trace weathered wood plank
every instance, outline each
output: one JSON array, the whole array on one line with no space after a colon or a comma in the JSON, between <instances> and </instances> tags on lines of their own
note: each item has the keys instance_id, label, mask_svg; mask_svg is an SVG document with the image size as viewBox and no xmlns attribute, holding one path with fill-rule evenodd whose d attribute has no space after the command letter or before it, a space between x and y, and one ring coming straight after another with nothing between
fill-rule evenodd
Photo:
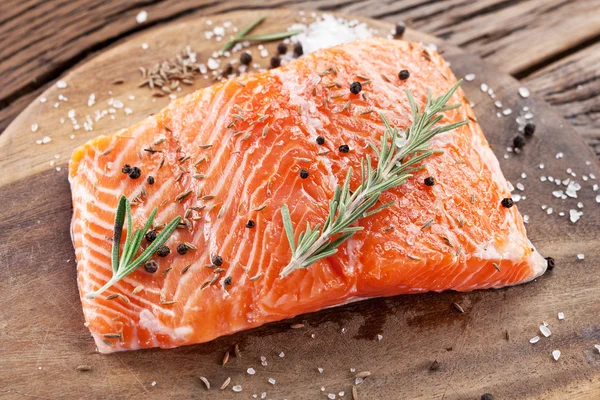
<instances>
[{"instance_id":1,"label":"weathered wood plank","mask_svg":"<svg viewBox=\"0 0 600 400\"><path fill-rule=\"evenodd\" d=\"M600 42L583 50L571 55L536 72L524 80L529 88L538 95L543 98L564 116L586 140L600 158L600 68Z\"/></svg>"}]
</instances>

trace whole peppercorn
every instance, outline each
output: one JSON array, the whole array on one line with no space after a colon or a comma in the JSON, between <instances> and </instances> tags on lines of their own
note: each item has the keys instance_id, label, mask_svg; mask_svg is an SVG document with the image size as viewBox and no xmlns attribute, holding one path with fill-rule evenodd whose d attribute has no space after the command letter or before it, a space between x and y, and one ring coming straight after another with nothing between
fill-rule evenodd
<instances>
[{"instance_id":1,"label":"whole peppercorn","mask_svg":"<svg viewBox=\"0 0 600 400\"><path fill-rule=\"evenodd\" d=\"M530 137L534 135L536 128L536 126L532 123L527 123L524 128L524 132L525 136Z\"/></svg>"},{"instance_id":2,"label":"whole peppercorn","mask_svg":"<svg viewBox=\"0 0 600 400\"><path fill-rule=\"evenodd\" d=\"M284 42L280 42L277 47L277 52L280 54L286 54L288 49L288 47Z\"/></svg>"},{"instance_id":3,"label":"whole peppercorn","mask_svg":"<svg viewBox=\"0 0 600 400\"><path fill-rule=\"evenodd\" d=\"M212 258L212 264L218 267L222 265L223 263L223 259L222 257L218 255L214 255Z\"/></svg>"},{"instance_id":4,"label":"whole peppercorn","mask_svg":"<svg viewBox=\"0 0 600 400\"><path fill-rule=\"evenodd\" d=\"M281 64L281 59L278 57L272 57L270 61L271 68L276 68L280 66Z\"/></svg>"},{"instance_id":5,"label":"whole peppercorn","mask_svg":"<svg viewBox=\"0 0 600 400\"><path fill-rule=\"evenodd\" d=\"M121 168L122 173L127 174L129 174L131 170L131 166L129 164L125 164L124 166L123 164L122 170Z\"/></svg>"},{"instance_id":6,"label":"whole peppercorn","mask_svg":"<svg viewBox=\"0 0 600 400\"><path fill-rule=\"evenodd\" d=\"M152 176L148 176L147 181L147 182L149 185L153 185L155 182L155 178Z\"/></svg>"},{"instance_id":7,"label":"whole peppercorn","mask_svg":"<svg viewBox=\"0 0 600 400\"><path fill-rule=\"evenodd\" d=\"M434 186L436 182L435 183L435 178L432 176L430 176L424 179L424 184L427 186Z\"/></svg>"},{"instance_id":8,"label":"whole peppercorn","mask_svg":"<svg viewBox=\"0 0 600 400\"><path fill-rule=\"evenodd\" d=\"M353 94L359 94L362 90L362 85L361 83L356 81L357 82L353 82L350 86L350 92Z\"/></svg>"},{"instance_id":9,"label":"whole peppercorn","mask_svg":"<svg viewBox=\"0 0 600 400\"><path fill-rule=\"evenodd\" d=\"M231 276L229 276L225 278L223 282L225 286L228 286L232 284L232 280Z\"/></svg>"},{"instance_id":10,"label":"whole peppercorn","mask_svg":"<svg viewBox=\"0 0 600 400\"><path fill-rule=\"evenodd\" d=\"M144 264L144 268L146 272L151 273L155 273L158 269L158 264L153 260L149 260Z\"/></svg>"},{"instance_id":11,"label":"whole peppercorn","mask_svg":"<svg viewBox=\"0 0 600 400\"><path fill-rule=\"evenodd\" d=\"M296 43L294 47L293 52L295 57L299 57L303 55L303 48L301 43Z\"/></svg>"},{"instance_id":12,"label":"whole peppercorn","mask_svg":"<svg viewBox=\"0 0 600 400\"><path fill-rule=\"evenodd\" d=\"M170 254L170 249L168 246L164 245L157 250L156 254L161 257L165 257Z\"/></svg>"},{"instance_id":13,"label":"whole peppercorn","mask_svg":"<svg viewBox=\"0 0 600 400\"><path fill-rule=\"evenodd\" d=\"M400 80L407 80L410 76L410 72L408 70L404 69L399 72L398 76Z\"/></svg>"},{"instance_id":14,"label":"whole peppercorn","mask_svg":"<svg viewBox=\"0 0 600 400\"><path fill-rule=\"evenodd\" d=\"M251 220L248 220L246 224L246 228L247 228L251 229L255 227L255 221Z\"/></svg>"},{"instance_id":15,"label":"whole peppercorn","mask_svg":"<svg viewBox=\"0 0 600 400\"><path fill-rule=\"evenodd\" d=\"M141 172L140 168L136 167L132 167L128 175L132 179L137 179L141 176Z\"/></svg>"},{"instance_id":16,"label":"whole peppercorn","mask_svg":"<svg viewBox=\"0 0 600 400\"><path fill-rule=\"evenodd\" d=\"M223 71L223 75L229 75L233 73L233 65L230 63L228 63L224 69Z\"/></svg>"},{"instance_id":17,"label":"whole peppercorn","mask_svg":"<svg viewBox=\"0 0 600 400\"><path fill-rule=\"evenodd\" d=\"M302 169L301 171L300 169L300 176L303 180L304 179L308 178L309 174L310 173L306 170Z\"/></svg>"},{"instance_id":18,"label":"whole peppercorn","mask_svg":"<svg viewBox=\"0 0 600 400\"><path fill-rule=\"evenodd\" d=\"M244 65L249 65L252 61L252 55L248 52L243 52L240 56L240 63Z\"/></svg>"},{"instance_id":19,"label":"whole peppercorn","mask_svg":"<svg viewBox=\"0 0 600 400\"><path fill-rule=\"evenodd\" d=\"M184 255L188 252L189 248L184 244L182 243L177 246L177 250L178 254L183 255Z\"/></svg>"},{"instance_id":20,"label":"whole peppercorn","mask_svg":"<svg viewBox=\"0 0 600 400\"><path fill-rule=\"evenodd\" d=\"M481 400L494 400L494 396L489 393L486 393L481 396Z\"/></svg>"},{"instance_id":21,"label":"whole peppercorn","mask_svg":"<svg viewBox=\"0 0 600 400\"><path fill-rule=\"evenodd\" d=\"M506 208L511 208L514 204L514 200L513 202L512 198L505 198L501 200L501 205Z\"/></svg>"},{"instance_id":22,"label":"whole peppercorn","mask_svg":"<svg viewBox=\"0 0 600 400\"><path fill-rule=\"evenodd\" d=\"M339 146L339 151L342 153L348 153L350 149L349 146L344 144L344 145Z\"/></svg>"},{"instance_id":23,"label":"whole peppercorn","mask_svg":"<svg viewBox=\"0 0 600 400\"><path fill-rule=\"evenodd\" d=\"M319 145L323 145L325 142L325 138L321 136L318 136L316 139L316 143Z\"/></svg>"},{"instance_id":24,"label":"whole peppercorn","mask_svg":"<svg viewBox=\"0 0 600 400\"><path fill-rule=\"evenodd\" d=\"M555 262L554 258L550 257L548 257L546 258L547 264L547 269L549 270L553 270L555 266Z\"/></svg>"},{"instance_id":25,"label":"whole peppercorn","mask_svg":"<svg viewBox=\"0 0 600 400\"><path fill-rule=\"evenodd\" d=\"M518 135L513 138L513 147L516 149L520 149L524 147L526 143L525 138L525 137L521 135Z\"/></svg>"},{"instance_id":26,"label":"whole peppercorn","mask_svg":"<svg viewBox=\"0 0 600 400\"><path fill-rule=\"evenodd\" d=\"M401 22L397 24L395 28L395 36L400 37L402 37L405 32L405 28L406 30L405 23Z\"/></svg>"},{"instance_id":27,"label":"whole peppercorn","mask_svg":"<svg viewBox=\"0 0 600 400\"><path fill-rule=\"evenodd\" d=\"M149 230L145 235L145 238L148 243L152 243L156 238L157 236L157 232L153 230Z\"/></svg>"}]
</instances>

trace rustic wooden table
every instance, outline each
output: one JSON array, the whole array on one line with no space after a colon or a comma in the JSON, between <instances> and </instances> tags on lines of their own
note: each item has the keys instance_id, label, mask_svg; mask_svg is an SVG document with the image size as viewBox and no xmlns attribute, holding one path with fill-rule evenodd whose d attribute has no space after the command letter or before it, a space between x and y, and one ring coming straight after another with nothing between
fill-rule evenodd
<instances>
[{"instance_id":1,"label":"rustic wooden table","mask_svg":"<svg viewBox=\"0 0 600 400\"><path fill-rule=\"evenodd\" d=\"M197 16L242 9L283 7L327 10L395 21L405 21L410 27L436 35L477 55L520 80L534 93L548 102L571 123L600 157L600 36L600 2L596 0L446 0L435 1L415 0L227 0L223 1L205 0L120 1L114 0L4 0L0 5L0 132L32 101L64 72L140 31L175 20L185 20ZM149 14L146 22L138 24L135 17L143 9Z\"/></svg>"}]
</instances>

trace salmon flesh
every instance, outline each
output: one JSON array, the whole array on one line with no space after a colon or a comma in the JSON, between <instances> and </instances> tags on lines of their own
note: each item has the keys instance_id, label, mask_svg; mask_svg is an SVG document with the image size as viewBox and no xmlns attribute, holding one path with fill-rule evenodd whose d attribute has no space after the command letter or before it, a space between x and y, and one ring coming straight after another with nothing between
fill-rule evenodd
<instances>
[{"instance_id":1,"label":"salmon flesh","mask_svg":"<svg viewBox=\"0 0 600 400\"><path fill-rule=\"evenodd\" d=\"M385 129L379 113L401 130L411 125L410 107L406 92L408 88L422 108L429 88L436 97L446 93L457 81L443 57L414 43L381 39L368 39L312 53L280 68L221 82L172 102L168 107L135 125L108 136L99 136L74 151L69 171L74 211L72 229L77 261L78 284L86 322L101 353L155 347L168 348L210 341L215 338L275 321L366 298L433 291L497 288L529 281L543 274L548 264L529 241L518 207L502 207L502 199L510 197L510 188L463 92L459 89L448 103L460 103L462 107L446 112L442 124L468 119L469 124L435 137L430 147L444 151L428 158L419 171L403 185L383 193L381 203L396 201L394 206L357 221L364 228L339 247L338 253L282 278L279 274L292 258L284 228L280 209L287 203L297 238L308 220L313 226L325 221L336 184L342 184L349 167L354 168L350 188L360 185L361 160L368 154L377 161L368 143L378 143ZM182 223L166 243L171 251L165 257L153 256L159 270L150 273L142 266L94 299L83 297L104 285L112 277L111 254L115 211L121 194L132 201L133 227L142 228L153 208L158 207L155 229L181 215ZM140 168L140 177L134 180L122 171L123 165ZM363 82L360 94L351 93L348 86L355 81ZM175 250L184 242L192 245L183 256ZM411 76L403 81L397 74L406 68ZM435 177L435 186L424 185L424 178ZM149 244L144 239L140 251ZM222 262L215 266L216 255ZM348 152L339 151L346 144Z\"/></svg>"}]
</instances>

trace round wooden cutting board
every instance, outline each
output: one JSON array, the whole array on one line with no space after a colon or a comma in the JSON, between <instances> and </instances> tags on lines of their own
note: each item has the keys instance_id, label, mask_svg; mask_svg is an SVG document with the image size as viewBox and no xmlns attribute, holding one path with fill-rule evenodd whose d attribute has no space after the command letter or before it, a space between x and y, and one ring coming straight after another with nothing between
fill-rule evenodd
<instances>
[{"instance_id":1,"label":"round wooden cutting board","mask_svg":"<svg viewBox=\"0 0 600 400\"><path fill-rule=\"evenodd\" d=\"M71 200L66 168L72 149L90 139L129 126L169 104L170 97L153 97L148 87L138 87L141 77L139 69L174 57L188 45L204 61L224 43L205 38L205 32L228 21L241 28L265 12L245 11L173 23L146 31L100 55L62 77L61 81L41 95L0 136L0 398L87 398L176 398L245 399L260 398L264 391L269 399L326 399L330 393L337 399L351 399L356 372L368 371L372 374L356 387L359 399L479 399L486 391L498 398L588 399L600 397L600 351L593 346L600 343L600 257L598 237L600 230L600 191L594 191L600 169L591 151L567 124L540 100L519 96L519 82L482 63L478 58L421 33L408 30L405 38L436 44L459 77L476 74L462 85L508 179L517 187L519 211L529 219L528 234L543 255L556 258L556 268L535 282L512 288L465 293L449 292L375 299L330 309L226 337L208 343L170 350L151 350L105 355L98 354L84 322L77 290L74 254L69 235ZM516 119L526 106L538 128L520 155L506 151L518 129ZM279 31L311 15L299 15L297 11L273 10L255 33ZM567 178L581 185L576 197L559 198L553 192L566 190ZM214 82L199 76L193 84L176 93L178 97ZM369 19L368 24L386 36L392 28L390 24ZM539 333L539 325L547 321L553 335L546 338ZM265 67L269 61L252 47L255 60ZM224 367L220 363L228 350L233 355ZM494 99L480 87L484 84L494 90ZM218 389L229 376L232 383L223 391ZM199 376L208 378L212 387L208 391ZM238 344L242 357L233 357L234 345ZM562 351L557 362L552 357L553 349ZM232 392L233 385L242 385L241 393ZM535 335L542 337L538 343L529 343ZM303 328L291 329L290 325L304 323ZM453 303L459 304L465 312L459 313ZM249 366L256 370L255 376L247 373ZM275 42L266 46L274 54ZM564 321L557 318L559 311L565 314Z\"/></svg>"}]
</instances>

